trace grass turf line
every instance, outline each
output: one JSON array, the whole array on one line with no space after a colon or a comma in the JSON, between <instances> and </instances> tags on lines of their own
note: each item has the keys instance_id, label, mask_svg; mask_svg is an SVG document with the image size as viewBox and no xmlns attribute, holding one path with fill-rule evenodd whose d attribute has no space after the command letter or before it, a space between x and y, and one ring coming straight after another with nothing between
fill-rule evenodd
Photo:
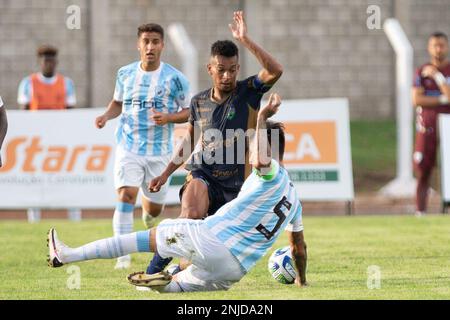
<instances>
[{"instance_id":1,"label":"grass turf line","mask_svg":"<svg viewBox=\"0 0 450 320\"><path fill-rule=\"evenodd\" d=\"M145 269L151 255L141 253L133 255L132 266L130 270L114 270L115 260L100 260L76 263L81 272L81 290L69 290L66 285L72 274L67 273L70 265L57 269L52 269L46 266L46 232L52 226L56 227L62 240L72 247L112 235L110 220L87 220L77 223L60 220L45 220L37 225L24 222L0 222L0 240L2 244L0 263L0 299L179 299L183 300L196 299L399 299L450 299L450 217L433 215L420 219L408 216L321 217L305 217L305 235L308 246L308 280L312 286L302 289L289 285L278 284L270 276L267 270L267 260L273 250L287 244L286 235L281 236L269 252L249 274L227 292L164 294L138 291L124 279L128 273ZM381 271L381 289L367 289L367 268L372 265L379 266ZM142 229L137 220L134 227Z\"/></svg>"}]
</instances>

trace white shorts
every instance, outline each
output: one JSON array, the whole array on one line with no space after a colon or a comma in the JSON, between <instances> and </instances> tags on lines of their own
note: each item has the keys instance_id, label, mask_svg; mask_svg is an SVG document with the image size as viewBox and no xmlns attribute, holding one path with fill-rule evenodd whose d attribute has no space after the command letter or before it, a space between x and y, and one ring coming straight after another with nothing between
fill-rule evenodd
<instances>
[{"instance_id":1,"label":"white shorts","mask_svg":"<svg viewBox=\"0 0 450 320\"><path fill-rule=\"evenodd\" d=\"M158 156L145 156L137 155L117 147L115 156L114 175L114 184L116 189L127 186L132 187L140 187L145 198L154 203L163 204L170 184L170 179L161 187L160 191L156 193L152 193L148 191L148 183L154 178L158 176L163 172L170 161L172 155Z\"/></svg>"},{"instance_id":2,"label":"white shorts","mask_svg":"<svg viewBox=\"0 0 450 320\"><path fill-rule=\"evenodd\" d=\"M156 230L156 240L157 250L160 256L164 258L171 257L182 257L192 262L191 266L175 275L172 282L164 288L164 292L175 292L228 290L232 284L237 282L246 274L238 261L231 253L206 227L203 220L181 219L165 219L158 226Z\"/></svg>"}]
</instances>

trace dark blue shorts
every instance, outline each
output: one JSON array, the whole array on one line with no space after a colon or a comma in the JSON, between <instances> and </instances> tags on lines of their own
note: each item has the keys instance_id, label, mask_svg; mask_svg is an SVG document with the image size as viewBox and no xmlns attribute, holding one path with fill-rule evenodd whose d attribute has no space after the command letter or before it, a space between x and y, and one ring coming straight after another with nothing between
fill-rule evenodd
<instances>
[{"instance_id":1,"label":"dark blue shorts","mask_svg":"<svg viewBox=\"0 0 450 320\"><path fill-rule=\"evenodd\" d=\"M240 190L227 190L222 187L216 182L207 175L200 171L194 170L195 171L190 171L186 178L186 180L179 192L180 201L182 201L182 196L185 189L191 180L195 179L199 179L203 181L207 185L209 201L208 216L215 214L217 210L225 204L236 198Z\"/></svg>"}]
</instances>

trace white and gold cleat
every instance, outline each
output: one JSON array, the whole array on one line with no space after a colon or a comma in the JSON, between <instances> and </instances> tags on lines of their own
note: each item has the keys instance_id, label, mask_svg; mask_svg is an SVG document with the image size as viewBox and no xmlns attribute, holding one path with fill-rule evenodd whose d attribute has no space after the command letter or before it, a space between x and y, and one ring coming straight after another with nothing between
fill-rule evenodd
<instances>
[{"instance_id":1,"label":"white and gold cleat","mask_svg":"<svg viewBox=\"0 0 450 320\"><path fill-rule=\"evenodd\" d=\"M47 245L49 249L49 254L47 260L48 264L50 267L55 268L60 267L64 265L60 257L60 252L61 248L65 246L62 242L59 241L56 230L52 228L48 231L47 236Z\"/></svg>"}]
</instances>

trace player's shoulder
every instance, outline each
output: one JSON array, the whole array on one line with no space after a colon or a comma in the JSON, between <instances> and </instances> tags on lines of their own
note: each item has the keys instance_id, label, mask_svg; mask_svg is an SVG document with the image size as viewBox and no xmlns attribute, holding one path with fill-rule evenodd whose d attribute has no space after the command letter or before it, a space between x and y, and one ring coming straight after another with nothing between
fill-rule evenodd
<instances>
[{"instance_id":1,"label":"player's shoulder","mask_svg":"<svg viewBox=\"0 0 450 320\"><path fill-rule=\"evenodd\" d=\"M179 70L175 67L168 63L164 62L163 61L163 66L165 73L169 75L170 78L176 81L181 81L179 82L184 83L188 82L188 81L185 75Z\"/></svg>"},{"instance_id":2,"label":"player's shoulder","mask_svg":"<svg viewBox=\"0 0 450 320\"><path fill-rule=\"evenodd\" d=\"M172 65L166 62L162 62L163 64L163 69L164 67L166 71L173 75L180 76L184 76L182 72Z\"/></svg>"},{"instance_id":3,"label":"player's shoulder","mask_svg":"<svg viewBox=\"0 0 450 320\"><path fill-rule=\"evenodd\" d=\"M204 101L208 99L209 99L210 89L206 89L196 94L192 97L192 100L193 102Z\"/></svg>"},{"instance_id":4,"label":"player's shoulder","mask_svg":"<svg viewBox=\"0 0 450 320\"><path fill-rule=\"evenodd\" d=\"M31 80L32 75L28 75L24 77L23 77L20 82L22 84L24 84L32 81Z\"/></svg>"},{"instance_id":5,"label":"player's shoulder","mask_svg":"<svg viewBox=\"0 0 450 320\"><path fill-rule=\"evenodd\" d=\"M254 85L255 80L258 81L258 79L257 75L253 75L241 80L240 79L237 83L238 85L243 86L249 87L253 87Z\"/></svg>"},{"instance_id":6,"label":"player's shoulder","mask_svg":"<svg viewBox=\"0 0 450 320\"><path fill-rule=\"evenodd\" d=\"M127 75L136 71L137 67L138 67L139 61L136 61L121 67L118 71L118 76L123 76Z\"/></svg>"}]
</instances>

